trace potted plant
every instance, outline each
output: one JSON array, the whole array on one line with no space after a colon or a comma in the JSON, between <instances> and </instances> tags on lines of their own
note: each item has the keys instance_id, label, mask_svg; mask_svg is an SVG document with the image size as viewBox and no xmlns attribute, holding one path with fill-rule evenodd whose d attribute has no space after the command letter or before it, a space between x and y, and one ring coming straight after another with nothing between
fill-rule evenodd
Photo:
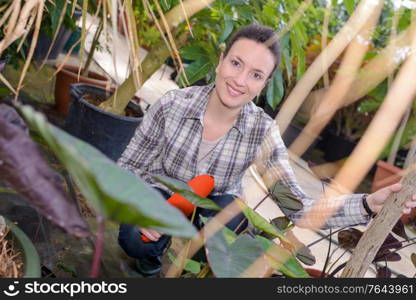
<instances>
[{"instance_id":1,"label":"potted plant","mask_svg":"<svg viewBox=\"0 0 416 300\"><path fill-rule=\"evenodd\" d=\"M76 29L76 23L82 13L79 9L74 9L77 4L77 0L72 0L68 1L45 2L46 12L43 17L40 33L34 53L33 59L42 61L48 59L52 60L57 59L58 55L62 52L71 35Z\"/></svg>"},{"instance_id":2,"label":"potted plant","mask_svg":"<svg viewBox=\"0 0 416 300\"><path fill-rule=\"evenodd\" d=\"M12 265L13 263L16 267L17 274L6 274L4 275L12 277L16 275L19 277L30 278L38 278L41 276L40 259L37 250L29 238L19 227L0 215L0 242L2 242L2 248L4 252L1 254L6 255L7 260L13 260ZM4 260L2 263L6 263Z\"/></svg>"},{"instance_id":3,"label":"potted plant","mask_svg":"<svg viewBox=\"0 0 416 300\"><path fill-rule=\"evenodd\" d=\"M99 146L101 150L110 157L115 160L120 156L122 151L130 140L134 132L133 128L139 124L143 112L138 112L138 115L126 115L126 109L128 110L134 105L136 112L140 108L134 104L130 104L137 90L136 82L136 78L140 78L142 85L156 71L160 68L171 54L171 52L163 39L159 39L141 63L141 68L133 68L130 75L126 80L114 93L107 92L103 89L91 88L91 86L81 88L81 86L74 87L72 97L78 104L72 106L67 117L65 128L69 131L68 132L96 145L107 145L104 147ZM175 7L168 9L165 18L170 20L171 36L175 42L177 48L181 48L186 42L190 32L184 28L184 22L180 22L176 23L178 17L183 18L183 12L181 4L178 3ZM135 30L133 6L131 4L125 5L127 30L129 31L129 37L135 37L137 34ZM184 3L184 7L189 11L188 17L205 7L204 3L195 4L188 1ZM96 93L92 98L101 99L90 105L85 106L83 101L75 100L76 99L85 99L86 93L90 95ZM133 38L134 41L128 40L136 50L139 46L137 43L137 39ZM99 126L93 125L96 119L104 120ZM93 110L97 116L92 119L87 115ZM164 13L157 8L154 8L159 14ZM147 10L142 10L142 14L147 13ZM105 140L99 141L100 136ZM161 32L160 35L165 35L165 32ZM82 109L88 106L88 110ZM84 120L84 122L78 122L78 120ZM156 19L155 22L161 22ZM91 125L95 127L87 127ZM92 121L85 121L88 119Z\"/></svg>"},{"instance_id":4,"label":"potted plant","mask_svg":"<svg viewBox=\"0 0 416 300\"><path fill-rule=\"evenodd\" d=\"M94 33L88 55L85 64L82 66L77 66L66 64L65 65L57 64L56 67L58 71L56 74L55 89L55 99L57 111L63 115L68 113L71 101L70 90L70 85L76 83L85 83L107 88L111 85L110 80L106 77L90 70L90 66L93 60L94 54L99 47L99 41L103 28L103 21L101 18L96 28L95 33Z\"/></svg>"}]
</instances>

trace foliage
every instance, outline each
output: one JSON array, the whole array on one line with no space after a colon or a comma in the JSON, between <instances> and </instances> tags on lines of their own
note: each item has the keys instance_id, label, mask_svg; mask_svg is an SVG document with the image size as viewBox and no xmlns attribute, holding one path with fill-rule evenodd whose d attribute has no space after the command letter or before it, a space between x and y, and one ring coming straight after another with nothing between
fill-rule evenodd
<instances>
[{"instance_id":1,"label":"foliage","mask_svg":"<svg viewBox=\"0 0 416 300\"><path fill-rule=\"evenodd\" d=\"M117 222L132 224L143 227L151 227L167 234L185 237L191 237L197 232L180 211L169 205L160 194L141 179L127 171L118 167L110 160L97 150L88 144L72 136L48 123L43 116L27 106L18 106L19 110L23 115L28 125L36 134L42 138L66 168L77 184L85 197L98 213ZM138 201L138 195L140 195L140 201Z\"/></svg>"}]
</instances>

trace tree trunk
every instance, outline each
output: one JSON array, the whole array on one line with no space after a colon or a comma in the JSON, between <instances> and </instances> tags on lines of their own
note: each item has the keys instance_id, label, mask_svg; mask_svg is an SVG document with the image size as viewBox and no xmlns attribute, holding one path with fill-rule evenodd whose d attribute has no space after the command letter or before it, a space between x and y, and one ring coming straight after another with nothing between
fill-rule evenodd
<instances>
[{"instance_id":1,"label":"tree trunk","mask_svg":"<svg viewBox=\"0 0 416 300\"><path fill-rule=\"evenodd\" d=\"M365 274L387 236L400 218L405 202L410 199L412 195L416 193L416 188L414 184L416 180L416 168L413 166L411 171L402 179L403 188L400 192L391 194L387 200L382 210L378 214L369 228L365 232L361 238L345 268L342 273L341 277L355 278L356 277L364 277Z\"/></svg>"}]
</instances>

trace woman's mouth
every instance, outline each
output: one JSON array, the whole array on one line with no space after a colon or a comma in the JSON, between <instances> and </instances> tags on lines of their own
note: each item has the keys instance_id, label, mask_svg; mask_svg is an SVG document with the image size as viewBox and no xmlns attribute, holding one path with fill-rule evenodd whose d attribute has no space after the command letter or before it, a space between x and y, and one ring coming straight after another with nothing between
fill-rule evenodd
<instances>
[{"instance_id":1,"label":"woman's mouth","mask_svg":"<svg viewBox=\"0 0 416 300\"><path fill-rule=\"evenodd\" d=\"M228 93L233 97L237 97L243 94L244 93L240 91L236 89L235 89L231 86L228 84L226 84Z\"/></svg>"}]
</instances>

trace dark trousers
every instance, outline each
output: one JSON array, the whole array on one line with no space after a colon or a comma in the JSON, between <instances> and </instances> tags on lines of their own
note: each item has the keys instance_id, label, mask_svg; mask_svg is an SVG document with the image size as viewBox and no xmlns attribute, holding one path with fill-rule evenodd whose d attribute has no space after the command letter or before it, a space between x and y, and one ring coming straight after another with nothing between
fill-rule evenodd
<instances>
[{"instance_id":1,"label":"dark trousers","mask_svg":"<svg viewBox=\"0 0 416 300\"><path fill-rule=\"evenodd\" d=\"M170 236L164 235L157 241L153 242L143 242L140 236L140 233L136 225L121 224L120 226L118 240L119 244L128 256L138 259L152 257L161 256L164 252L171 238ZM236 231L237 234L244 230L247 226L248 222L244 215L240 213L226 224L227 227L233 231L238 227ZM235 199L235 196L228 194L217 196L208 196L208 198L212 200L223 209L225 207ZM205 217L211 217L216 215L218 211L200 208L198 206L196 214L196 220L199 214ZM167 200L171 196L161 189L158 189ZM200 229L199 221L194 224ZM243 221L243 224L239 224Z\"/></svg>"}]
</instances>

